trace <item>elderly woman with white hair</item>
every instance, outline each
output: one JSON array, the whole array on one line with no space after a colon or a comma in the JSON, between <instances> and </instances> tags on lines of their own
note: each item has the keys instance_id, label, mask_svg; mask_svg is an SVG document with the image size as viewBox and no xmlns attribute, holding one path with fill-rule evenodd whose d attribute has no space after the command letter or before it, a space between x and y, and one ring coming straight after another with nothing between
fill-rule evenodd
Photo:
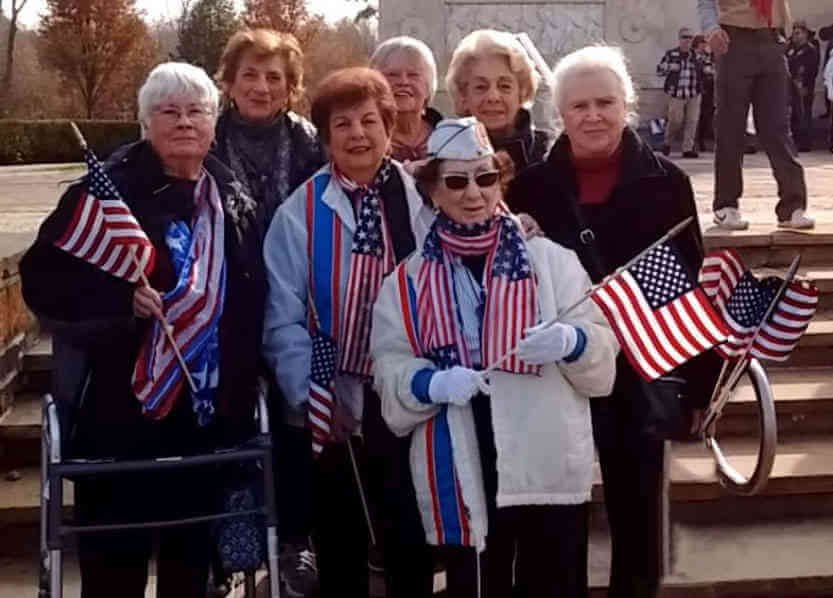
<instances>
[{"instance_id":1,"label":"elderly woman with white hair","mask_svg":"<svg viewBox=\"0 0 833 598\"><path fill-rule=\"evenodd\" d=\"M153 69L138 94L143 139L116 151L104 168L155 250L155 262L147 274L149 286L113 276L87 260L58 248L55 243L73 227L73 217L83 204L91 202L88 178L70 187L39 230L37 240L21 262L21 274L26 304L68 342L80 348L87 358L88 370L68 454L86 458L144 459L206 452L251 437L260 368L259 354L265 286L254 202L242 193L231 172L208 153L214 134L218 103L218 89L202 69L183 63L164 63ZM165 520L207 514L216 509L217 478L215 472L180 470L174 472L135 474L84 480L75 483L75 505L79 520L90 523L117 523ZM154 537L146 531L83 535L80 540L81 595L85 598L119 596L143 598ZM159 530L156 593L161 598L203 598L212 544L208 524ZM163 317L171 324L195 387L192 391L161 329ZM162 371L156 363L171 363Z\"/></svg>"},{"instance_id":2,"label":"elderly woman with white hair","mask_svg":"<svg viewBox=\"0 0 833 598\"><path fill-rule=\"evenodd\" d=\"M446 84L458 114L474 116L485 125L491 142L497 151L504 150L512 157L517 171L542 160L553 143L554 135L551 131L535 128L530 110L534 102L540 79L534 63L517 38L509 32L490 30L477 30L464 37L453 52L446 77Z\"/></svg>"},{"instance_id":3,"label":"elderly woman with white hair","mask_svg":"<svg viewBox=\"0 0 833 598\"><path fill-rule=\"evenodd\" d=\"M392 89L397 108L397 115L391 137L391 157L401 162L417 161L425 158L428 137L442 117L440 113L429 106L434 97L437 87L437 67L432 51L424 42L408 36L399 36L384 41L376 49L370 59L370 66L381 72L388 81Z\"/></svg>"},{"instance_id":4,"label":"elderly woman with white hair","mask_svg":"<svg viewBox=\"0 0 833 598\"><path fill-rule=\"evenodd\" d=\"M703 245L690 179L675 163L655 154L631 127L636 96L621 49L594 45L569 54L554 69L555 108L564 128L546 160L522 173L509 189L508 202L513 211L528 212L552 241L574 250L595 283L629 260L682 220L692 215L692 223L677 236L674 242L686 266L696 272L703 260ZM661 506L664 439L669 435L687 435L686 417L674 422L654 407L661 388L686 396L689 409L707 405L721 362L714 354L707 352L674 371L675 380L645 385L621 354L618 361L616 382L611 396L591 400L594 434L602 471L606 505L612 538L611 597L656 596L661 576ZM696 417L691 417L692 428L696 427Z\"/></svg>"}]
</instances>

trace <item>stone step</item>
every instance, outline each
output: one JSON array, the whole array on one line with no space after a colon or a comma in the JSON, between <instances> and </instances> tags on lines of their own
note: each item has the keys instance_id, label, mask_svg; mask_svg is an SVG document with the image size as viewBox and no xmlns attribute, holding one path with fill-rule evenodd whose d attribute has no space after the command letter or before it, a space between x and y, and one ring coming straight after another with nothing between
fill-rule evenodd
<instances>
[{"instance_id":1,"label":"stone step","mask_svg":"<svg viewBox=\"0 0 833 598\"><path fill-rule=\"evenodd\" d=\"M771 369L768 374L775 401L779 437L783 438L799 434L810 434L833 433L833 367L820 367L818 368L785 368ZM759 432L759 411L753 388L748 378L744 377L727 405L718 423L718 430L721 435L742 435L756 437Z\"/></svg>"},{"instance_id":2,"label":"stone step","mask_svg":"<svg viewBox=\"0 0 833 598\"><path fill-rule=\"evenodd\" d=\"M823 435L807 435L799 438L790 438L779 442L774 465L768 484L761 494L767 496L815 493L833 493L833 438ZM719 500L726 495L717 480L713 458L701 441L674 443L671 464L671 497L673 501L688 502ZM720 438L721 449L735 468L744 475L750 475L757 460L758 444L757 438Z\"/></svg>"},{"instance_id":3,"label":"stone step","mask_svg":"<svg viewBox=\"0 0 833 598\"><path fill-rule=\"evenodd\" d=\"M35 465L14 470L20 478L12 481L8 478L8 471L3 471L0 480L0 526L10 524L32 523L39 520L40 498L40 468ZM73 504L73 486L72 482L64 480L64 505L68 507Z\"/></svg>"},{"instance_id":4,"label":"stone step","mask_svg":"<svg viewBox=\"0 0 833 598\"><path fill-rule=\"evenodd\" d=\"M660 596L667 598L769 597L774 598L821 596L833 593L833 561L830 557L830 549L833 544L833 517L807 519L801 518L732 525L694 525L678 523L672 526L672 567Z\"/></svg>"},{"instance_id":5,"label":"stone step","mask_svg":"<svg viewBox=\"0 0 833 598\"><path fill-rule=\"evenodd\" d=\"M52 340L50 335L46 334L42 334L38 342L24 353L22 365L25 372L30 373L34 372L51 371L53 367L52 360L53 351L52 350Z\"/></svg>"},{"instance_id":6,"label":"stone step","mask_svg":"<svg viewBox=\"0 0 833 598\"><path fill-rule=\"evenodd\" d=\"M807 232L781 231L771 225L752 223L747 231L724 231L712 226L703 229L704 244L707 250L728 247L736 248L748 268L756 268L767 266L775 267L789 265L796 254L802 254L802 266L830 266L833 259L833 222L820 222L815 229Z\"/></svg>"},{"instance_id":7,"label":"stone step","mask_svg":"<svg viewBox=\"0 0 833 598\"><path fill-rule=\"evenodd\" d=\"M13 404L9 411L0 418L0 443L22 440L39 440L41 431L41 395L25 393L16 396Z\"/></svg>"},{"instance_id":8,"label":"stone step","mask_svg":"<svg viewBox=\"0 0 833 598\"><path fill-rule=\"evenodd\" d=\"M828 435L808 435L779 441L774 465L767 486L756 496L735 496L723 489L718 481L712 456L701 442L674 444L670 463L671 520L700 524L730 523L793 517L833 517L833 439ZM750 475L756 463L758 450L758 438L720 436L720 446L730 463L742 474Z\"/></svg>"},{"instance_id":9,"label":"stone step","mask_svg":"<svg viewBox=\"0 0 833 598\"><path fill-rule=\"evenodd\" d=\"M0 419L0 476L4 470L28 466L38 466L40 462L40 448L41 418L40 395L30 394L18 394L15 399L10 409Z\"/></svg>"}]
</instances>

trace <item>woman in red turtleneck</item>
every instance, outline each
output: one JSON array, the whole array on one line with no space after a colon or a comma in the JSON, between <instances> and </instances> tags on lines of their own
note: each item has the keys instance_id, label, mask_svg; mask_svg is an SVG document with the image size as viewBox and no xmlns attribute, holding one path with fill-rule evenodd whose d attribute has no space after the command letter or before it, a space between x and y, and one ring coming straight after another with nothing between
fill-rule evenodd
<instances>
[{"instance_id":1,"label":"woman in red turtleneck","mask_svg":"<svg viewBox=\"0 0 833 598\"><path fill-rule=\"evenodd\" d=\"M630 259L687 216L696 218L675 240L685 265L696 271L702 262L703 248L691 184L686 174L664 157L655 155L628 124L630 110L635 103L635 92L620 50L606 47L588 47L564 57L554 70L555 104L565 127L545 161L529 168L513 181L507 200L514 213L528 212L552 240L575 251L595 283ZM611 396L591 399L594 436L603 476L606 508L613 542L610 594L611 598L654 597L659 591L661 571L661 506L664 439L656 429L657 414L650 412L646 386L620 353L615 386ZM692 409L707 404L721 364L719 357L705 353L673 372L687 381L687 393Z\"/></svg>"}]
</instances>

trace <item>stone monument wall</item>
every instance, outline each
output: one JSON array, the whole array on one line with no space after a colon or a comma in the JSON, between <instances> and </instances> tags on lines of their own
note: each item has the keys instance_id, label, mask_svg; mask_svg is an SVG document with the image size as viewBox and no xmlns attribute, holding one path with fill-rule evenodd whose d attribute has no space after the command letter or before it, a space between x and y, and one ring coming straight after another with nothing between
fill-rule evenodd
<instances>
[{"instance_id":1,"label":"stone monument wall","mask_svg":"<svg viewBox=\"0 0 833 598\"><path fill-rule=\"evenodd\" d=\"M656 65L666 50L677 45L677 31L684 26L699 30L695 0L540 0L536 1L514 0L499 2L492 0L380 0L380 41L396 35L410 35L423 40L434 50L440 71L443 77L452 51L462 37L475 29L490 28L527 33L550 66L564 54L588 44L602 41L623 47L640 94L639 115L642 122L663 115L666 103L662 88L662 80L655 75ZM814 0L791 0L793 17L806 19L812 29L833 23L833 3ZM442 76L436 105L444 114L453 115Z\"/></svg>"}]
</instances>

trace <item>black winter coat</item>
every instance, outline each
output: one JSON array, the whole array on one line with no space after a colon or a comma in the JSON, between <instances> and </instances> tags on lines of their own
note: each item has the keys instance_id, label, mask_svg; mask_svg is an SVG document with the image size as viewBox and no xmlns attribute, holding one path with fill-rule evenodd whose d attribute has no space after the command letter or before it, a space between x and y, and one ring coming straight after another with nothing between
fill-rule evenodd
<instances>
[{"instance_id":1,"label":"black winter coat","mask_svg":"<svg viewBox=\"0 0 833 598\"><path fill-rule=\"evenodd\" d=\"M169 421L184 423L184 429L193 429L190 399L185 390L170 414L159 422L144 417L130 384L137 354L151 322L133 317L132 298L135 286L55 247L52 243L63 233L85 186L84 180L66 190L55 210L42 225L36 240L20 262L24 301L59 340L84 350L90 376L76 419L77 433L72 452L89 457L146 457L165 452L160 437L178 438ZM260 241L263 234L256 225L254 202L244 194L230 170L209 154L203 164L219 186L225 214L226 299L219 326L220 360L220 385L216 396L217 422L211 426L213 443L233 444L249 436L254 432L253 415L259 377L263 372L260 350L265 287ZM118 149L104 167L156 249L156 262L149 284L160 292L171 289L175 283L174 271L164 239L165 228L172 219L182 218L182 188L163 172L161 161L147 143L143 141ZM182 442L175 451L205 450Z\"/></svg>"},{"instance_id":2,"label":"black winter coat","mask_svg":"<svg viewBox=\"0 0 833 598\"><path fill-rule=\"evenodd\" d=\"M692 224L678 235L676 244L685 263L695 275L703 260L703 246L692 189L688 176L669 160L655 154L632 129L626 127L623 138L623 155L619 179L607 202L597 205L578 205L576 180L570 157L568 137L564 134L559 137L545 162L532 166L513 181L508 192L508 204L513 212L530 214L550 239L575 251L594 283L624 264L686 217L694 216ZM689 400L692 407L707 406L722 362L713 351L697 357L677 369L673 374L687 379L689 387ZM644 392L644 385L622 352L617 363L618 373L612 397L616 400L634 400ZM588 243L590 235L588 228L595 240Z\"/></svg>"}]
</instances>

